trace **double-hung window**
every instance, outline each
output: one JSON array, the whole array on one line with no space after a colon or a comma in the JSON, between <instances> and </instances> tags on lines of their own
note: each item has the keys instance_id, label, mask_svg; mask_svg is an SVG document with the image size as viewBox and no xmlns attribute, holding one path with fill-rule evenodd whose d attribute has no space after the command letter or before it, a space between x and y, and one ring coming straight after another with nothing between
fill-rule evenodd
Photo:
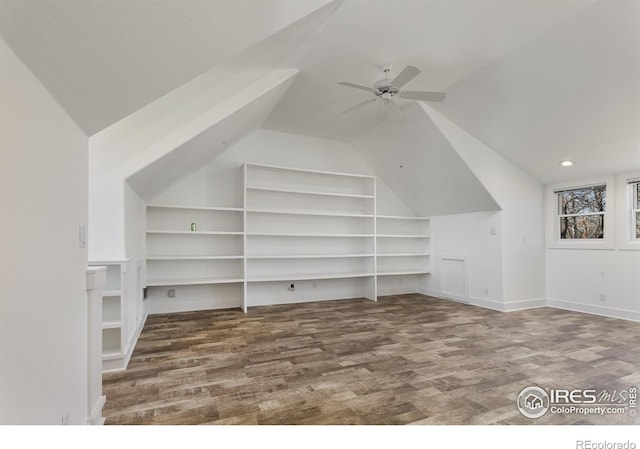
<instances>
[{"instance_id":1,"label":"double-hung window","mask_svg":"<svg viewBox=\"0 0 640 449\"><path fill-rule=\"evenodd\" d=\"M605 216L607 204L607 193L606 184L599 184L590 186L558 190L555 191L557 202L557 227L559 234L557 238L562 241L573 240L581 240L604 239L605 233Z\"/></svg>"}]
</instances>

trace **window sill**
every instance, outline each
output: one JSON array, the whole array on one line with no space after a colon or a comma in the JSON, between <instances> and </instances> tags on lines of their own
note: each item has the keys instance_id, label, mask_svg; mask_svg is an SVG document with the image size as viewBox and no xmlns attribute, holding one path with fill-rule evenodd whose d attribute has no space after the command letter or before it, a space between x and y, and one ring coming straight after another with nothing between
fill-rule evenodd
<instances>
[{"instance_id":1,"label":"window sill","mask_svg":"<svg viewBox=\"0 0 640 449\"><path fill-rule=\"evenodd\" d=\"M612 250L616 249L614 245L610 242L606 241L592 242L580 241L568 242L564 242L556 241L548 245L548 249L563 249L586 250Z\"/></svg>"}]
</instances>

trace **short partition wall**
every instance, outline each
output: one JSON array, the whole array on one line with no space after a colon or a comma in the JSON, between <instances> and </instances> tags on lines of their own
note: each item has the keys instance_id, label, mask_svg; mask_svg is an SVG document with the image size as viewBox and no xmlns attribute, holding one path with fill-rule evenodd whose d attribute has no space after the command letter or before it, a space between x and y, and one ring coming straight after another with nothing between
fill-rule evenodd
<instances>
[{"instance_id":1,"label":"short partition wall","mask_svg":"<svg viewBox=\"0 0 640 449\"><path fill-rule=\"evenodd\" d=\"M429 220L423 217L376 216L376 181L374 176L310 170L247 163L243 165L244 193L242 207L191 207L171 205L148 205L147 210L147 282L150 313L219 308L241 307L245 312L250 306L360 297L376 300L379 294L417 292L429 271Z\"/></svg>"}]
</instances>

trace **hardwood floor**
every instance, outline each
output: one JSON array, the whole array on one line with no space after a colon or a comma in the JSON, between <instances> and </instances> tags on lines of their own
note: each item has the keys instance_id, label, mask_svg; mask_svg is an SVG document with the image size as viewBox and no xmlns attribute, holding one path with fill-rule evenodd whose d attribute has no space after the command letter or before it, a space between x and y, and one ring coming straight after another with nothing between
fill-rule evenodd
<instances>
[{"instance_id":1,"label":"hardwood floor","mask_svg":"<svg viewBox=\"0 0 640 449\"><path fill-rule=\"evenodd\" d=\"M419 295L382 297L377 303L362 299L257 307L245 314L239 310L209 311L149 316L126 372L104 375L103 391L107 398L104 412L107 424L538 424L640 424L640 418L621 415L548 414L535 420L522 416L515 405L520 390L533 384L545 388L626 390L632 386L640 386L640 324L632 322L546 308L503 313Z\"/></svg>"}]
</instances>

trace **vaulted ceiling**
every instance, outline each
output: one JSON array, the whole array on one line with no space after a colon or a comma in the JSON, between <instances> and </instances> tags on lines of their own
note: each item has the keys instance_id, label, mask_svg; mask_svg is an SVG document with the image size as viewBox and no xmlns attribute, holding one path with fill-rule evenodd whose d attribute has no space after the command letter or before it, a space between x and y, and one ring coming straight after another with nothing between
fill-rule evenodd
<instances>
[{"instance_id":1,"label":"vaulted ceiling","mask_svg":"<svg viewBox=\"0 0 640 449\"><path fill-rule=\"evenodd\" d=\"M431 107L545 183L640 170L640 1L493 0L447 1L362 0L330 1L292 0L169 0L160 2L108 0L65 0L33 1L1 0L0 5L0 34L77 122L91 136L192 81L215 70L233 79L258 70L299 69L299 75L261 125L267 129L355 143L374 127L402 128L402 123L392 124L373 102L345 116L339 112L367 98L367 93L336 85L339 80L368 85L383 77L382 65L392 64L396 72L411 63L423 71L405 87L414 90L446 90L448 99ZM332 9L302 35L295 25L322 8ZM558 162L568 157L577 163L569 170L559 168ZM287 50L272 58L266 48L287 45ZM408 136L401 146L419 145Z\"/></svg>"}]
</instances>

